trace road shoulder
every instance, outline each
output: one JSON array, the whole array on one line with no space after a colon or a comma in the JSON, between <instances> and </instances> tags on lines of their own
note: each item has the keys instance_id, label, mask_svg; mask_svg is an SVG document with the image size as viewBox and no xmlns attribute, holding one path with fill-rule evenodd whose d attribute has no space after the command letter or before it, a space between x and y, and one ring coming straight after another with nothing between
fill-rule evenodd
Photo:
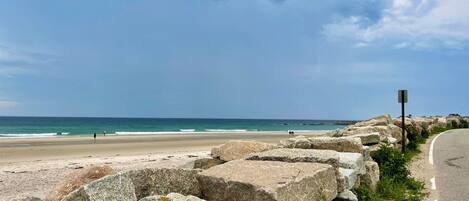
<instances>
[{"instance_id":1,"label":"road shoulder","mask_svg":"<svg viewBox=\"0 0 469 201\"><path fill-rule=\"evenodd\" d=\"M421 153L414 157L409 165L409 169L412 177L416 179L425 183L425 190L428 195L424 201L434 201L438 199L438 192L432 189L432 184L431 179L435 177L436 173L434 166L429 163L429 152L431 144L434 138L439 135L434 135L427 139L426 144L421 144L420 147Z\"/></svg>"}]
</instances>

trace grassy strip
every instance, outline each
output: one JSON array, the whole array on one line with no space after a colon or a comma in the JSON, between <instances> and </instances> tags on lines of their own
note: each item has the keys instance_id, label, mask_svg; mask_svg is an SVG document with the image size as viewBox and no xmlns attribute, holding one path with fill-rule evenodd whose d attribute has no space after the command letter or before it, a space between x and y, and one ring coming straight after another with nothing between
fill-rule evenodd
<instances>
[{"instance_id":1,"label":"grassy strip","mask_svg":"<svg viewBox=\"0 0 469 201\"><path fill-rule=\"evenodd\" d=\"M410 172L407 165L411 162L412 158L420 153L419 145L424 144L431 135L437 134L453 128L465 128L469 127L468 122L462 122L459 125L455 122L451 122L445 127L434 127L431 132L425 129L421 131L420 135L417 134L417 129L411 126L408 127L409 132L408 136L409 142L407 146L407 151L404 155L398 150L385 145L381 146L379 150L372 155L372 157L378 164L380 168L380 180L378 183L376 191L373 191L367 187L361 186L354 190L357 196L359 201L419 201L423 200L426 195L424 192L424 183L415 179L410 177Z\"/></svg>"}]
</instances>

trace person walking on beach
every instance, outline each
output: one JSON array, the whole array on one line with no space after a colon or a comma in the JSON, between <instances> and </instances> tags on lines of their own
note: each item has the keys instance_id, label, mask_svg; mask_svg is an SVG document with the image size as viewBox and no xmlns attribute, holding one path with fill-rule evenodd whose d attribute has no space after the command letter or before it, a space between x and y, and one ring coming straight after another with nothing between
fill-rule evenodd
<instances>
[{"instance_id":1,"label":"person walking on beach","mask_svg":"<svg viewBox=\"0 0 469 201\"><path fill-rule=\"evenodd\" d=\"M103 134L103 136L106 136L106 131L104 131Z\"/></svg>"},{"instance_id":2,"label":"person walking on beach","mask_svg":"<svg viewBox=\"0 0 469 201\"><path fill-rule=\"evenodd\" d=\"M96 133L94 133L94 145L96 142Z\"/></svg>"}]
</instances>

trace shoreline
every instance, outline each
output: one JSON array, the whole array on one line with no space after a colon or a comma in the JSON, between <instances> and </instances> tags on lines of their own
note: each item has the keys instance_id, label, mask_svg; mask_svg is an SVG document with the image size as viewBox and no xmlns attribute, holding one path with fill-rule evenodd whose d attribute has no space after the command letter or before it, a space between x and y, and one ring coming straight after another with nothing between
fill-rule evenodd
<instances>
[{"instance_id":1,"label":"shoreline","mask_svg":"<svg viewBox=\"0 0 469 201\"><path fill-rule=\"evenodd\" d=\"M280 130L266 131L242 130L235 130L237 129L229 130L222 130L213 129L216 131L169 131L141 132L124 132L106 133L106 136L140 136L163 135L192 135L215 134L233 134L237 133L242 134L255 134L253 133L262 134L288 134L289 131L293 131L297 134L323 132L327 132L335 129L313 130L294 130L296 129L288 130ZM5 139L32 139L55 138L59 138L82 137L92 137L94 133L80 134L71 134L41 133L21 134L13 133L8 134L0 134L0 140ZM104 137L103 133L96 133L98 137Z\"/></svg>"},{"instance_id":2,"label":"shoreline","mask_svg":"<svg viewBox=\"0 0 469 201\"><path fill-rule=\"evenodd\" d=\"M92 136L80 137L75 136L43 138L0 139L0 201L6 200L17 195L29 195L43 198L58 182L62 181L65 175L89 165L108 165L117 171L146 168L172 168L183 167L197 159L210 156L210 149L231 140L252 140L269 143L276 144L281 140L293 137L285 132L237 132L227 133L189 134L177 135L172 134L164 135L114 135L98 136L96 144L94 144ZM295 134L307 136L318 136L324 134L328 131L315 131Z\"/></svg>"},{"instance_id":3,"label":"shoreline","mask_svg":"<svg viewBox=\"0 0 469 201\"><path fill-rule=\"evenodd\" d=\"M81 137L81 136L65 137L39 138L2 139L0 142L0 164L7 162L12 162L34 160L38 158L45 159L51 159L69 157L95 155L126 154L138 154L145 153L151 150L186 150L191 148L195 148L208 150L212 147L223 143L229 140L256 140L271 143L278 143L281 139L285 139L291 137L289 134L281 132L244 132L242 133L220 133L198 134L190 134L176 135L172 134L162 135L122 135L98 136L95 144L92 136ZM313 132L306 132L296 135L317 136L325 133L328 131L317 131Z\"/></svg>"}]
</instances>

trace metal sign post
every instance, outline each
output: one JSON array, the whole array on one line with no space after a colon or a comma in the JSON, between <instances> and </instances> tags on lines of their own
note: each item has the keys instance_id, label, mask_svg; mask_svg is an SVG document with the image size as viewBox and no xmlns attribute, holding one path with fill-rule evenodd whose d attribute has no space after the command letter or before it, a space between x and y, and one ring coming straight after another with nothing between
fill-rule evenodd
<instances>
[{"instance_id":1,"label":"metal sign post","mask_svg":"<svg viewBox=\"0 0 469 201\"><path fill-rule=\"evenodd\" d=\"M406 144L405 123L405 103L409 102L408 101L407 90L399 90L398 93L398 102L401 103L402 117L401 125L402 129L402 138L401 142L402 146L402 153L405 153L406 148Z\"/></svg>"}]
</instances>

